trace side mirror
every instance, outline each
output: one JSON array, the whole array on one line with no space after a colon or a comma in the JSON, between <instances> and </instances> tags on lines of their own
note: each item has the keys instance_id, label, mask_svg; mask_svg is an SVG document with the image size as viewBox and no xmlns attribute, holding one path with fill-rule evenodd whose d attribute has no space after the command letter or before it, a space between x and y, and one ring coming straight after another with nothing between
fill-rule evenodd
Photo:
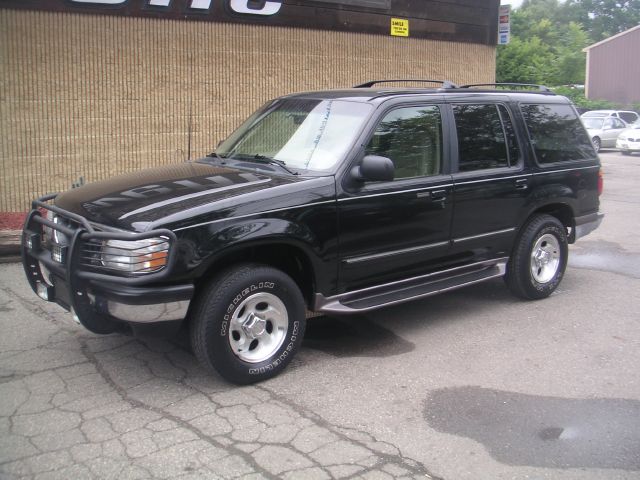
<instances>
[{"instance_id":1,"label":"side mirror","mask_svg":"<svg viewBox=\"0 0 640 480\"><path fill-rule=\"evenodd\" d=\"M354 179L361 181L392 181L394 178L394 172L395 168L393 163L390 158L374 155L366 155L360 164L352 169L351 173Z\"/></svg>"}]
</instances>

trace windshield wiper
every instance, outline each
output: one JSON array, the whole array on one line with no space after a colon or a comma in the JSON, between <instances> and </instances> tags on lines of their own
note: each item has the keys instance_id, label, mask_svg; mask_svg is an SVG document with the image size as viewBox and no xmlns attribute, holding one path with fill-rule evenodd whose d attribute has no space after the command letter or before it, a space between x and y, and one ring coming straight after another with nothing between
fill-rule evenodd
<instances>
[{"instance_id":1,"label":"windshield wiper","mask_svg":"<svg viewBox=\"0 0 640 480\"><path fill-rule=\"evenodd\" d=\"M225 165L226 163L226 157L218 154L214 151L212 152L207 154L206 157L211 158L215 158L219 160L222 165Z\"/></svg>"},{"instance_id":2,"label":"windshield wiper","mask_svg":"<svg viewBox=\"0 0 640 480\"><path fill-rule=\"evenodd\" d=\"M298 172L295 172L286 166L286 164L284 161L265 156L260 154L257 154L252 157L246 160L250 161L254 161L258 163L270 164L271 165L276 165L280 167L284 170L293 175L298 175Z\"/></svg>"}]
</instances>

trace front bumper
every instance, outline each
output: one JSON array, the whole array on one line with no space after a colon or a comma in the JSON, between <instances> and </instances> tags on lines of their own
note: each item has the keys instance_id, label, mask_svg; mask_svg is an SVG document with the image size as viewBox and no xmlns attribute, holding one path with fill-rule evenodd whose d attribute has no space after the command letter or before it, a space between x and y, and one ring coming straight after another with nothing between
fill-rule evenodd
<instances>
[{"instance_id":1,"label":"front bumper","mask_svg":"<svg viewBox=\"0 0 640 480\"><path fill-rule=\"evenodd\" d=\"M93 285L89 297L97 313L104 314L116 319L130 323L152 323L168 321L181 320L185 318L195 287L191 284L173 286L139 287L124 287L116 285L104 285Z\"/></svg>"},{"instance_id":2,"label":"front bumper","mask_svg":"<svg viewBox=\"0 0 640 480\"><path fill-rule=\"evenodd\" d=\"M632 152L639 152L640 150L640 142L636 141L633 141L617 139L616 144L616 148L623 151Z\"/></svg>"},{"instance_id":3,"label":"front bumper","mask_svg":"<svg viewBox=\"0 0 640 480\"><path fill-rule=\"evenodd\" d=\"M166 285L175 264L176 238L174 232L164 229L140 233L117 231L99 231L84 218L48 203L56 195L51 195L34 201L32 210L25 221L21 249L24 269L32 289L44 300L54 302L74 313L80 323L95 333L109 333L118 329L118 323L150 323L179 320L185 317L194 292L194 284ZM97 267L87 267L86 246L89 242L100 242L106 240L139 240L160 236L167 238L170 245L166 266L161 271L134 276L119 276L102 271ZM43 227L62 232L68 241L65 245L50 243L44 238ZM41 210L50 210L65 219L65 223L55 223L43 217Z\"/></svg>"},{"instance_id":4,"label":"front bumper","mask_svg":"<svg viewBox=\"0 0 640 480\"><path fill-rule=\"evenodd\" d=\"M603 213L596 212L588 215L576 217L575 222L575 241L587 235L597 228L598 228L602 221L604 217Z\"/></svg>"}]
</instances>

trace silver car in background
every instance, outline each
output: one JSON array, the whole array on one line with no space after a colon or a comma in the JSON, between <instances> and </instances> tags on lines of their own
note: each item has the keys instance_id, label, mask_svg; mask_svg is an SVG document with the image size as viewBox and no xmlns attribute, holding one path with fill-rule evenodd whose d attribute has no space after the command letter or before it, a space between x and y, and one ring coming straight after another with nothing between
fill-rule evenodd
<instances>
[{"instance_id":1,"label":"silver car in background","mask_svg":"<svg viewBox=\"0 0 640 480\"><path fill-rule=\"evenodd\" d=\"M616 148L620 150L623 155L629 155L633 152L640 152L640 122L636 122L636 123L629 125L627 129L623 130L619 135L616 142Z\"/></svg>"},{"instance_id":2,"label":"silver car in background","mask_svg":"<svg viewBox=\"0 0 640 480\"><path fill-rule=\"evenodd\" d=\"M592 110L586 112L581 115L582 118L589 117L613 117L621 119L628 124L640 121L640 115L634 111L614 110Z\"/></svg>"},{"instance_id":3,"label":"silver car in background","mask_svg":"<svg viewBox=\"0 0 640 480\"><path fill-rule=\"evenodd\" d=\"M627 124L619 118L609 116L605 117L595 116L582 116L581 119L597 152L602 148L611 148L615 147L618 136L627 128Z\"/></svg>"}]
</instances>

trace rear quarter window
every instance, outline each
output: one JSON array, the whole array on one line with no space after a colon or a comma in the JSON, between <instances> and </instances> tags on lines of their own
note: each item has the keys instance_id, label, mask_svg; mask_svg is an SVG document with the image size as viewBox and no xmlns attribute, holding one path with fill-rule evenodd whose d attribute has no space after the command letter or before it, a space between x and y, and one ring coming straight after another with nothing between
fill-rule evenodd
<instances>
[{"instance_id":1,"label":"rear quarter window","mask_svg":"<svg viewBox=\"0 0 640 480\"><path fill-rule=\"evenodd\" d=\"M596 154L587 133L572 107L564 104L521 104L520 106L534 152L538 163L544 164L591 159L595 158Z\"/></svg>"}]
</instances>

